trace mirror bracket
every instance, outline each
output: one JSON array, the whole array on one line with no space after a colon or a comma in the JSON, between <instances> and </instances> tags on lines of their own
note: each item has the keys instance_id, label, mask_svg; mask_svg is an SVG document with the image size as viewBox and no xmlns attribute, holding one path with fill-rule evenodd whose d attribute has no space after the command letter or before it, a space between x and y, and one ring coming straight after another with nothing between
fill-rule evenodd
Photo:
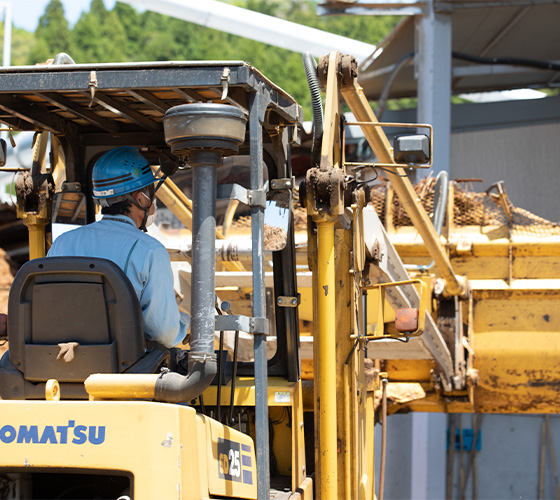
<instances>
[{"instance_id":1,"label":"mirror bracket","mask_svg":"<svg viewBox=\"0 0 560 500\"><path fill-rule=\"evenodd\" d=\"M217 199L234 199L250 207L260 207L264 209L266 208L266 193L262 190L250 190L245 188L238 184L221 184L217 186Z\"/></svg>"},{"instance_id":2,"label":"mirror bracket","mask_svg":"<svg viewBox=\"0 0 560 500\"><path fill-rule=\"evenodd\" d=\"M294 188L295 184L295 177L290 177L292 178L271 179L270 184L271 190L290 190Z\"/></svg>"},{"instance_id":3,"label":"mirror bracket","mask_svg":"<svg viewBox=\"0 0 560 500\"><path fill-rule=\"evenodd\" d=\"M419 279L411 279L403 281L384 283L380 283L364 287L364 290L377 290L379 295L377 321L377 332L373 335L366 335L359 337L369 340L392 339L408 341L409 337L416 337L423 334L425 326L425 320L429 305L429 298L428 287L426 283ZM419 298L418 308L410 308L400 309L401 312L397 314L397 321L404 326L397 336L392 335L385 332L385 292L387 288L404 286L407 285L413 285L417 287Z\"/></svg>"}]
</instances>

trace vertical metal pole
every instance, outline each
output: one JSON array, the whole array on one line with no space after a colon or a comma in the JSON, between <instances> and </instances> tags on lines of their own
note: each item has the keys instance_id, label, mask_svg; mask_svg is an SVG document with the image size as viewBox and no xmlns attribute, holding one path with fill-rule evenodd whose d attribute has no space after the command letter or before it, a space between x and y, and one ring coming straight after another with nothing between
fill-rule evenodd
<instances>
[{"instance_id":1,"label":"vertical metal pole","mask_svg":"<svg viewBox=\"0 0 560 500\"><path fill-rule=\"evenodd\" d=\"M215 234L216 222L215 218L217 182L217 168L221 163L221 153L217 151L193 151L188 158L193 169L193 220L192 243L193 247L192 258L192 284L191 305L192 321L191 354L214 352L215 310Z\"/></svg>"},{"instance_id":2,"label":"vertical metal pole","mask_svg":"<svg viewBox=\"0 0 560 500\"><path fill-rule=\"evenodd\" d=\"M410 498L427 498L428 486L428 476L429 456L428 435L429 431L428 418L428 414L413 412L412 417L411 459Z\"/></svg>"},{"instance_id":3,"label":"vertical metal pole","mask_svg":"<svg viewBox=\"0 0 560 500\"><path fill-rule=\"evenodd\" d=\"M434 133L434 148L433 155L435 173L444 170L449 172L450 166L451 110L451 82L452 22L451 15L446 13L436 13L434 9L434 0L429 0L425 15L416 17L416 51L418 55L416 62L416 75L418 82L418 98L417 119L419 123L429 123L433 125Z\"/></svg>"},{"instance_id":4,"label":"vertical metal pole","mask_svg":"<svg viewBox=\"0 0 560 500\"><path fill-rule=\"evenodd\" d=\"M336 324L335 273L334 231L335 223L331 221L317 223L318 255L318 293L319 355L320 359L319 366L319 445L320 483L319 488L321 500L334 500L338 497L337 466L337 404L336 381L336 346L335 339L332 334Z\"/></svg>"},{"instance_id":5,"label":"vertical metal pole","mask_svg":"<svg viewBox=\"0 0 560 500\"><path fill-rule=\"evenodd\" d=\"M3 67L7 67L11 65L11 38L12 24L11 7L11 3L3 2L0 4L0 8L3 8L4 12L4 24L3 57Z\"/></svg>"},{"instance_id":6,"label":"vertical metal pole","mask_svg":"<svg viewBox=\"0 0 560 500\"><path fill-rule=\"evenodd\" d=\"M268 411L268 382L266 337L261 333L254 333L255 401L256 450L257 470L257 491L259 500L268 500L270 495L269 442ZM266 317L266 300L264 246L264 208L253 205L251 209L252 231L252 262L253 284L253 317ZM263 144L261 118L264 114L262 94L258 93L250 95L250 145L251 167L251 190L263 190L263 159L262 148Z\"/></svg>"},{"instance_id":7,"label":"vertical metal pole","mask_svg":"<svg viewBox=\"0 0 560 500\"><path fill-rule=\"evenodd\" d=\"M457 428L456 423L457 418L455 414L449 414L448 418L449 438L449 446L447 454L446 491L446 500L453 500L453 488L455 453L456 429Z\"/></svg>"}]
</instances>

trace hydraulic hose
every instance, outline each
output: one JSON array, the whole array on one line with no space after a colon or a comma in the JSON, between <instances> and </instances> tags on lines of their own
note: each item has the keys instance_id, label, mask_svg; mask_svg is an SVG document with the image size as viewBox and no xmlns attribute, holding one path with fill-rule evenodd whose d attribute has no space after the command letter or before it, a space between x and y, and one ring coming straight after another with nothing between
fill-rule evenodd
<instances>
[{"instance_id":1,"label":"hydraulic hose","mask_svg":"<svg viewBox=\"0 0 560 500\"><path fill-rule=\"evenodd\" d=\"M451 57L474 63L480 64L497 65L497 64L530 67L545 70L560 71L560 63L530 59L511 57L484 57L467 54L456 51L453 51Z\"/></svg>"},{"instance_id":2,"label":"hydraulic hose","mask_svg":"<svg viewBox=\"0 0 560 500\"><path fill-rule=\"evenodd\" d=\"M433 207L434 212L433 219L433 224L438 235L441 235L445 218L445 214L447 206L448 192L449 190L448 171L442 171L437 175L434 187L434 192ZM428 265L418 265L406 264L403 266L408 270L429 271L434 265L434 259Z\"/></svg>"},{"instance_id":3,"label":"hydraulic hose","mask_svg":"<svg viewBox=\"0 0 560 500\"><path fill-rule=\"evenodd\" d=\"M210 384L217 372L217 365L215 360L209 360L205 362L189 360L189 371L188 375L184 376L174 372L168 372L161 375L156 381L154 397L156 401L175 403L189 402L203 393Z\"/></svg>"},{"instance_id":4,"label":"hydraulic hose","mask_svg":"<svg viewBox=\"0 0 560 500\"><path fill-rule=\"evenodd\" d=\"M406 54L396 63L391 72L385 83L379 98L376 113L378 120L381 121L386 108L392 86L397 76L403 67L411 61L414 57L414 51L413 51Z\"/></svg>"},{"instance_id":5,"label":"hydraulic hose","mask_svg":"<svg viewBox=\"0 0 560 500\"><path fill-rule=\"evenodd\" d=\"M321 146L323 131L323 111L321 94L320 89L320 84L317 75L317 64L313 56L308 51L302 55L302 57L308 84L310 90L313 114L313 129L312 152L312 166L317 166L320 162Z\"/></svg>"}]
</instances>

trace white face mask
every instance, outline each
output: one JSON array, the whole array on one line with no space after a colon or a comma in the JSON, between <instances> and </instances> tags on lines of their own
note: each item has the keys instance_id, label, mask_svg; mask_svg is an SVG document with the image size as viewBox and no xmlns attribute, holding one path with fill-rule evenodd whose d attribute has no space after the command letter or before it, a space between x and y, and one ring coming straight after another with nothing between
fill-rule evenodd
<instances>
[{"instance_id":1,"label":"white face mask","mask_svg":"<svg viewBox=\"0 0 560 500\"><path fill-rule=\"evenodd\" d=\"M152 202L154 209L153 213L147 217L145 225L146 228L152 225L153 224L157 214L157 206L155 198ZM151 199L142 191L142 194L149 200Z\"/></svg>"}]
</instances>

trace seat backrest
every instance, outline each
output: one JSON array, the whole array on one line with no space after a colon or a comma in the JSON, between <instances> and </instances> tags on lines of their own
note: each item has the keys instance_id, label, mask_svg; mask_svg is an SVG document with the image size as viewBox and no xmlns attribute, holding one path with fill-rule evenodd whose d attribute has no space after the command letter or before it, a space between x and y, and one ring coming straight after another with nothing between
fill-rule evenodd
<instances>
[{"instance_id":1,"label":"seat backrest","mask_svg":"<svg viewBox=\"0 0 560 500\"><path fill-rule=\"evenodd\" d=\"M23 374L24 379L30 382L43 382L52 378L62 382L83 382L91 373L121 373L129 368L144 355L145 345L142 329L142 313L138 299L130 282L122 270L113 262L105 259L82 257L53 257L32 260L23 265L15 277L9 294L8 311L8 333L10 362ZM77 343L72 360L66 361L57 359L61 353L61 344Z\"/></svg>"}]
</instances>

